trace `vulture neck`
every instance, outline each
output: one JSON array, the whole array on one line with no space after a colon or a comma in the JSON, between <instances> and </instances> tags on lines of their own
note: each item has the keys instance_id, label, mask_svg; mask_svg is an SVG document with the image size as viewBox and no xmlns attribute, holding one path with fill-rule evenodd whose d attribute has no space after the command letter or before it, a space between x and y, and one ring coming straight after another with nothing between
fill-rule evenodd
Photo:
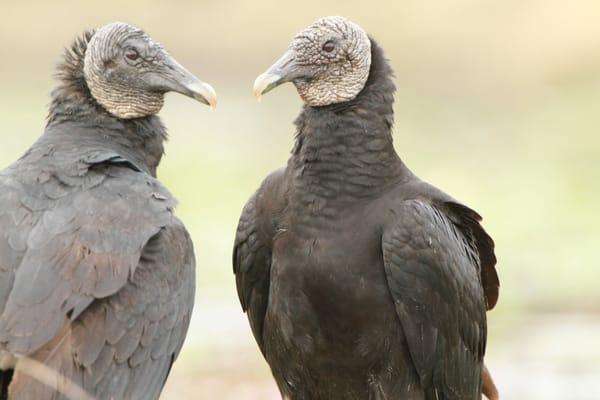
<instances>
[{"instance_id":1,"label":"vulture neck","mask_svg":"<svg viewBox=\"0 0 600 400\"><path fill-rule=\"evenodd\" d=\"M65 51L64 59L58 66L56 75L60 83L52 92L46 132L52 132L61 131L61 136L68 135L71 142L81 141L83 149L93 146L95 150L103 149L119 152L121 156L138 165L142 165L152 176L156 177L156 171L164 151L163 144L167 137L166 129L157 116L151 116L133 119L121 119L109 113L94 99L85 80L83 68L86 48L94 32L89 31L75 41L71 47ZM90 136L83 133L93 129L97 134L97 139L90 141ZM65 129L60 129L62 124Z\"/></svg>"},{"instance_id":2,"label":"vulture neck","mask_svg":"<svg viewBox=\"0 0 600 400\"><path fill-rule=\"evenodd\" d=\"M317 214L327 215L327 210L339 209L346 205L352 205L359 201L376 197L399 181L404 179L410 174L398 156L393 146L391 131L393 123L393 98L395 87L392 81L392 72L380 47L371 39L372 61L368 80L360 93L351 101L320 107L305 106L295 123L297 127L296 143L288 164L288 169L292 174L293 185L290 193L300 199L300 204L310 204L309 209ZM329 208L330 205L343 206ZM321 203L322 207L314 206Z\"/></svg>"}]
</instances>

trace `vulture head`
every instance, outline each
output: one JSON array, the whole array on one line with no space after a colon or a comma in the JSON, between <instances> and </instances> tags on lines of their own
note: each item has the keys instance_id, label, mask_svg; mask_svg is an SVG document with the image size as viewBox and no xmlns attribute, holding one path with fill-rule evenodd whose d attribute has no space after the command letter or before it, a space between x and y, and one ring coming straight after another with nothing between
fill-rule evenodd
<instances>
[{"instance_id":1,"label":"vulture head","mask_svg":"<svg viewBox=\"0 0 600 400\"><path fill-rule=\"evenodd\" d=\"M356 24L342 17L332 16L319 19L295 36L284 55L264 73L257 78L254 85L254 91L257 98L284 82L293 82L303 100L308 106L323 106L352 100L361 92L369 75L371 60L371 42L366 32Z\"/></svg>"},{"instance_id":2,"label":"vulture head","mask_svg":"<svg viewBox=\"0 0 600 400\"><path fill-rule=\"evenodd\" d=\"M115 22L104 26L95 31L88 44L85 55L83 69L85 81L94 99L110 113L119 118L128 119L149 116L155 114L162 108L164 94L171 91L180 93L195 99L214 108L216 104L216 95L214 89L191 74L143 31L126 23Z\"/></svg>"}]
</instances>

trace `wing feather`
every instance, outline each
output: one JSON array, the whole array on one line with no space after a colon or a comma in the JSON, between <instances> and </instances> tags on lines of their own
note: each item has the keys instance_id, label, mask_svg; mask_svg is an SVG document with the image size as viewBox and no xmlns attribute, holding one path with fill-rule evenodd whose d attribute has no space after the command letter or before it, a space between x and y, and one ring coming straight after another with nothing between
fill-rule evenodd
<instances>
[{"instance_id":1,"label":"wing feather","mask_svg":"<svg viewBox=\"0 0 600 400\"><path fill-rule=\"evenodd\" d=\"M183 225L177 222L164 228L150 240L144 249L142 260L124 287L115 294L103 299L96 300L75 320L66 324L64 338L57 342L51 342L30 356L56 370L62 372L98 400L124 398L134 400L157 399L172 365L181 348L189 325L194 299L194 259L191 241ZM17 371L10 388L12 396L16 398L46 400L55 399L54 394L37 381Z\"/></svg>"},{"instance_id":2,"label":"wing feather","mask_svg":"<svg viewBox=\"0 0 600 400\"><path fill-rule=\"evenodd\" d=\"M386 275L390 292L395 302L396 310L405 334L412 359L428 397L434 399L481 399L481 376L486 336L486 304L479 271L480 267L477 251L471 247L456 225L439 209L420 200L408 200L396 209L393 226L382 233L382 243Z\"/></svg>"},{"instance_id":3,"label":"wing feather","mask_svg":"<svg viewBox=\"0 0 600 400\"><path fill-rule=\"evenodd\" d=\"M18 265L13 269L14 277L0 320L0 340L10 352L29 354L48 342L64 324L66 319L74 319L95 299L107 297L117 292L135 271L146 243L174 218L172 212L176 202L161 185L150 177L125 168L113 167L109 176L101 184L85 190L76 192L57 201L50 201L29 230L26 248Z\"/></svg>"},{"instance_id":4,"label":"wing feather","mask_svg":"<svg viewBox=\"0 0 600 400\"><path fill-rule=\"evenodd\" d=\"M262 353L265 354L263 338L263 324L268 304L270 280L271 256L271 247L275 234L276 219L285 206L283 181L285 170L279 169L266 178L257 192L249 199L242 212L236 234L233 252L233 270L235 274L237 291L242 308L247 314L253 334Z\"/></svg>"}]
</instances>

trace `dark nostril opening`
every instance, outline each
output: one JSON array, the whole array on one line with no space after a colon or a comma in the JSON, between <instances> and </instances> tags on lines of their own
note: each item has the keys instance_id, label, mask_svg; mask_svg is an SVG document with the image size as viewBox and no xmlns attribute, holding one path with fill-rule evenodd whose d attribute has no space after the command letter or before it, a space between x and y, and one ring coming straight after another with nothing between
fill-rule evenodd
<instances>
[{"instance_id":1,"label":"dark nostril opening","mask_svg":"<svg viewBox=\"0 0 600 400\"><path fill-rule=\"evenodd\" d=\"M281 68L283 68L287 66L294 61L294 57L292 57L288 59L285 63L281 65Z\"/></svg>"},{"instance_id":2,"label":"dark nostril opening","mask_svg":"<svg viewBox=\"0 0 600 400\"><path fill-rule=\"evenodd\" d=\"M170 70L177 75L184 77L185 75L186 74L182 71L181 71L174 66L167 62L166 64L165 62L165 66Z\"/></svg>"}]
</instances>

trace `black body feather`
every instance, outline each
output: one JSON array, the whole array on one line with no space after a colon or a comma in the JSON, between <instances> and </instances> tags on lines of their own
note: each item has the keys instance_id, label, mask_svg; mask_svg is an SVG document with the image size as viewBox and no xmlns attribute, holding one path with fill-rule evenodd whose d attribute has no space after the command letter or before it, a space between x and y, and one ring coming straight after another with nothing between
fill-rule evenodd
<instances>
[{"instance_id":1,"label":"black body feather","mask_svg":"<svg viewBox=\"0 0 600 400\"><path fill-rule=\"evenodd\" d=\"M181 348L187 329L194 299L194 257L192 243L186 229L173 213L176 201L154 176L162 155L166 131L157 116L126 120L114 117L97 104L87 88L82 71L86 45L92 35L89 31L74 43L58 70L59 87L53 91L47 127L40 139L17 161L0 174L0 350L29 357L46 365L85 390L97 399L158 399L172 362ZM66 398L56 390L17 370L10 381L2 380L4 394L8 383L8 399L45 400Z\"/></svg>"},{"instance_id":2,"label":"black body feather","mask_svg":"<svg viewBox=\"0 0 600 400\"><path fill-rule=\"evenodd\" d=\"M392 145L393 103L394 86L391 79L391 70L379 46L372 40L372 62L369 78L362 92L351 102L316 108L305 106L296 123L298 131L295 146L286 168L271 174L246 205L241 216L234 247L233 261L238 293L257 342L271 369L284 398L292 400L407 399L480 399L482 370L486 336L486 302L493 306L497 297L497 278L494 267L493 242L478 223L478 215L439 190L421 181L408 170L397 155Z\"/></svg>"}]
</instances>

